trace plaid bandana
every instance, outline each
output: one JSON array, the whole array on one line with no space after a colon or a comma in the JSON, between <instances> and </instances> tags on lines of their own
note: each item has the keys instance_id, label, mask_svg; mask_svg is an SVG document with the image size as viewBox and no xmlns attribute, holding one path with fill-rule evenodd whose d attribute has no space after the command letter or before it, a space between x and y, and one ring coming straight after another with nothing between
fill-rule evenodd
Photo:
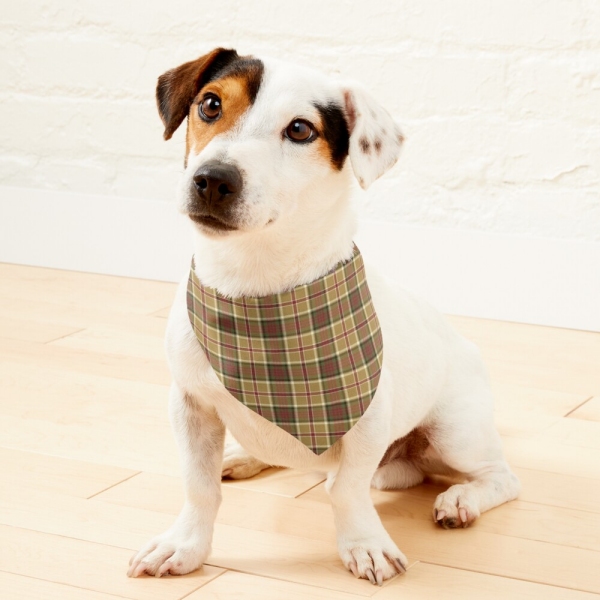
<instances>
[{"instance_id":1,"label":"plaid bandana","mask_svg":"<svg viewBox=\"0 0 600 600\"><path fill-rule=\"evenodd\" d=\"M368 407L377 388L381 370L383 347L382 336L365 277L363 259L356 246L353 258L314 282L296 287L290 291L261 297L226 298L213 289L203 286L195 274L192 261L187 291L187 305L190 320L199 341L212 367L227 390L242 403L295 437L317 454L324 452L356 423Z\"/></svg>"}]
</instances>

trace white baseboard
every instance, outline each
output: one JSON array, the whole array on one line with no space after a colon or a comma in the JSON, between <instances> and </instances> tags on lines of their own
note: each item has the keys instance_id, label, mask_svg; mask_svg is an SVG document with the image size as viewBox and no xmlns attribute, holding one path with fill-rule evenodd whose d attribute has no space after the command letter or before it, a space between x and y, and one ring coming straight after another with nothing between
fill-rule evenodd
<instances>
[{"instance_id":1,"label":"white baseboard","mask_svg":"<svg viewBox=\"0 0 600 600\"><path fill-rule=\"evenodd\" d=\"M357 241L367 260L379 263L384 271L446 313L589 330L600 331L600 243L527 237L471 231L415 227L371 221L362 223ZM22 264L171 281L177 281L188 268L191 250L189 226L172 205L162 202L0 186L0 261Z\"/></svg>"}]
</instances>

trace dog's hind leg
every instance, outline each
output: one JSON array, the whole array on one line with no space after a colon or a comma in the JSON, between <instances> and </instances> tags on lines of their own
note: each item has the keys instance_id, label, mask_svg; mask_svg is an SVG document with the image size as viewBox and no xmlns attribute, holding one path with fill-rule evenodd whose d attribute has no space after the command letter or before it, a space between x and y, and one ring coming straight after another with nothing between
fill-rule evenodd
<instances>
[{"instance_id":1,"label":"dog's hind leg","mask_svg":"<svg viewBox=\"0 0 600 600\"><path fill-rule=\"evenodd\" d=\"M425 431L421 428L416 428L407 435L394 441L387 449L371 482L372 487L378 489L404 489L422 483L424 476L423 470L419 467L422 457L429 447L429 443Z\"/></svg>"},{"instance_id":2,"label":"dog's hind leg","mask_svg":"<svg viewBox=\"0 0 600 600\"><path fill-rule=\"evenodd\" d=\"M405 489L417 485L423 481L424 475L422 471L413 463L407 460L401 459L396 459L378 468L371 481L371 487L382 490L394 490Z\"/></svg>"},{"instance_id":3,"label":"dog's hind leg","mask_svg":"<svg viewBox=\"0 0 600 600\"><path fill-rule=\"evenodd\" d=\"M250 455L235 439L227 440L223 456L222 473L222 478L239 479L244 479L252 477L271 466Z\"/></svg>"},{"instance_id":4,"label":"dog's hind leg","mask_svg":"<svg viewBox=\"0 0 600 600\"><path fill-rule=\"evenodd\" d=\"M430 441L444 463L454 470L465 475L468 482L451 486L448 490L438 495L433 508L433 520L444 528L467 527L483 512L516 498L520 490L519 480L511 471L504 457L500 436L495 429L491 409L492 403L490 391L480 391L476 396L459 401L456 410L445 414L443 420L431 432ZM483 405L489 407L489 411L477 409ZM482 398L482 394L488 394L490 398Z\"/></svg>"}]
</instances>

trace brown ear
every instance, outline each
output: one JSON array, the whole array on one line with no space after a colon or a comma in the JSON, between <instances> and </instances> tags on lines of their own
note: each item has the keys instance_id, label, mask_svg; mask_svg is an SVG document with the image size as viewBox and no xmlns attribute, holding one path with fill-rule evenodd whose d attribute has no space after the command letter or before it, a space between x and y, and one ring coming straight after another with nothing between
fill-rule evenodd
<instances>
[{"instance_id":1,"label":"brown ear","mask_svg":"<svg viewBox=\"0 0 600 600\"><path fill-rule=\"evenodd\" d=\"M187 115L191 104L201 87L209 80L210 76L238 58L237 52L232 49L217 48L211 52L194 60L168 71L159 77L156 92L158 111L165 126L164 139L169 140Z\"/></svg>"}]
</instances>

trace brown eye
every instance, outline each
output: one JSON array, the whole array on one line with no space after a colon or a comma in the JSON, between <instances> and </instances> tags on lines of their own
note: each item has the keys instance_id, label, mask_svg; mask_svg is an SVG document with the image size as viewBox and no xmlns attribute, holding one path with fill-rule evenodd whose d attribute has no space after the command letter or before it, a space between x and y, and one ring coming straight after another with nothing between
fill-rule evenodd
<instances>
[{"instance_id":1,"label":"brown eye","mask_svg":"<svg viewBox=\"0 0 600 600\"><path fill-rule=\"evenodd\" d=\"M199 116L206 121L213 121L219 118L222 112L221 100L215 94L208 94L202 101L199 106Z\"/></svg>"},{"instance_id":2,"label":"brown eye","mask_svg":"<svg viewBox=\"0 0 600 600\"><path fill-rule=\"evenodd\" d=\"M285 136L292 141L297 142L307 142L312 140L315 136L315 131L312 125L307 121L300 119L294 119L287 127L285 131Z\"/></svg>"}]
</instances>

